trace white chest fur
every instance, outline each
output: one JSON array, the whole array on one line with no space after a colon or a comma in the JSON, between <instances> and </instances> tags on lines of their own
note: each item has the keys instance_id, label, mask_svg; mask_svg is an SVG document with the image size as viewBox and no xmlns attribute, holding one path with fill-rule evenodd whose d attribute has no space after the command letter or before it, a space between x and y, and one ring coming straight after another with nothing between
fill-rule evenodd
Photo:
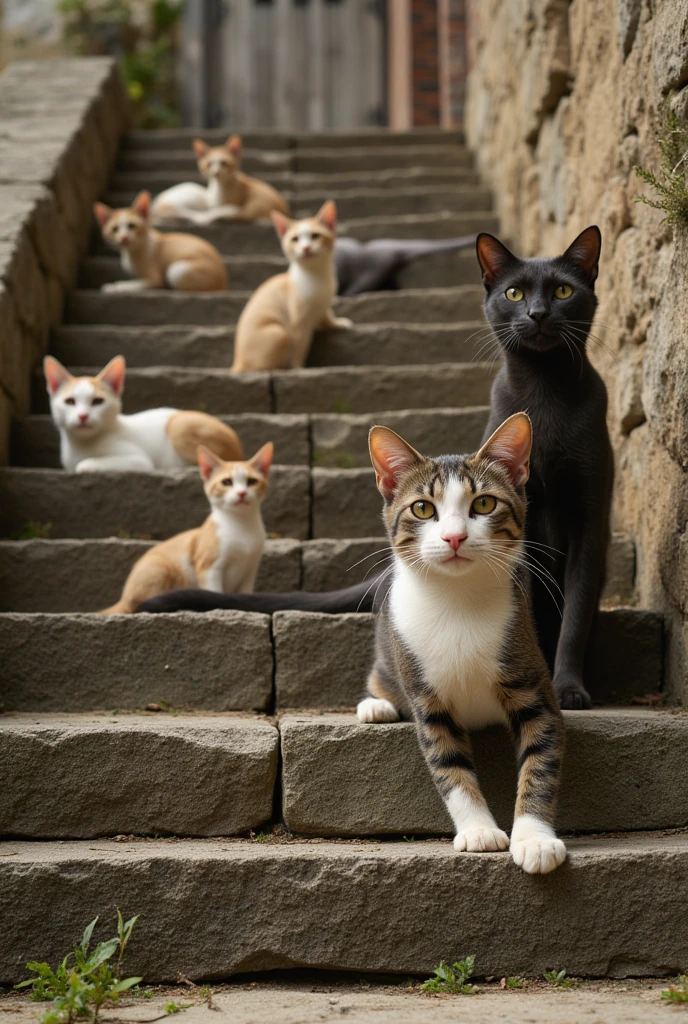
<instances>
[{"instance_id":1,"label":"white chest fur","mask_svg":"<svg viewBox=\"0 0 688 1024\"><path fill-rule=\"evenodd\" d=\"M259 508L257 507L242 515L227 514L218 509L213 510L212 517L216 530L218 548L213 570L222 576L222 590L227 593L246 589L247 583L252 590L253 580L264 549L266 535Z\"/></svg>"},{"instance_id":2,"label":"white chest fur","mask_svg":"<svg viewBox=\"0 0 688 1024\"><path fill-rule=\"evenodd\" d=\"M457 578L421 578L399 562L390 594L390 613L397 633L422 667L424 679L467 728L480 728L488 724L505 721L505 715L495 693L494 685L500 672L499 658L503 648L506 632L516 610L509 586L496 586L480 572Z\"/></svg>"},{"instance_id":3,"label":"white chest fur","mask_svg":"<svg viewBox=\"0 0 688 1024\"><path fill-rule=\"evenodd\" d=\"M300 307L306 307L311 311L316 322L328 311L335 293L335 284L330 267L307 269L299 263L292 262L289 269L289 274L295 297Z\"/></svg>"}]
</instances>

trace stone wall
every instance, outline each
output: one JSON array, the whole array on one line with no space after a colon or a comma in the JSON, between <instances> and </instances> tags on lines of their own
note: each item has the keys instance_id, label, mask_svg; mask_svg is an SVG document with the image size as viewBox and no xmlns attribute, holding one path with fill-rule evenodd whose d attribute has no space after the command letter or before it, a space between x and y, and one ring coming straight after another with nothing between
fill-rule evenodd
<instances>
[{"instance_id":1,"label":"stone wall","mask_svg":"<svg viewBox=\"0 0 688 1024\"><path fill-rule=\"evenodd\" d=\"M469 74L465 129L486 181L493 186L505 236L522 255L559 253L583 227L596 221L604 236L598 291L600 306L591 357L607 382L610 397L609 425L617 457L613 528L633 533L637 547L637 591L641 604L665 613L667 628L667 695L688 704L688 352L688 227L671 229L662 224L662 214L633 200L646 189L632 169L635 163L657 170L660 160L655 136L658 106L668 96L681 116L688 115L688 1L679 0L472 0L469 9Z\"/></svg>"},{"instance_id":2,"label":"stone wall","mask_svg":"<svg viewBox=\"0 0 688 1024\"><path fill-rule=\"evenodd\" d=\"M106 57L15 62L0 76L0 464L8 461L11 422L29 413L31 373L47 350L50 329L61 321L65 294L75 283L79 261L86 250L93 223L92 204L107 183L120 138L128 123L128 103L115 63Z\"/></svg>"}]
</instances>

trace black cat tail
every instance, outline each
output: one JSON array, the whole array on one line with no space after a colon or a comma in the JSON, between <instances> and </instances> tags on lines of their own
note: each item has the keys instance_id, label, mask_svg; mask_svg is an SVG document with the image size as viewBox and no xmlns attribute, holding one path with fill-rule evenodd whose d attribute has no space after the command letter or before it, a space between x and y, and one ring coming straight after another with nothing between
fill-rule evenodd
<instances>
[{"instance_id":1,"label":"black cat tail","mask_svg":"<svg viewBox=\"0 0 688 1024\"><path fill-rule=\"evenodd\" d=\"M148 613L167 613L185 610L199 612L228 609L270 614L282 610L296 610L334 614L350 612L373 612L377 592L383 589L376 578L345 589L321 593L305 592L233 594L223 594L201 589L179 589L142 602L136 611Z\"/></svg>"},{"instance_id":2,"label":"black cat tail","mask_svg":"<svg viewBox=\"0 0 688 1024\"><path fill-rule=\"evenodd\" d=\"M431 240L407 239L402 240L397 243L401 257L406 262L410 262L419 257L445 252L456 251L469 248L473 248L476 242L476 234L452 238Z\"/></svg>"}]
</instances>

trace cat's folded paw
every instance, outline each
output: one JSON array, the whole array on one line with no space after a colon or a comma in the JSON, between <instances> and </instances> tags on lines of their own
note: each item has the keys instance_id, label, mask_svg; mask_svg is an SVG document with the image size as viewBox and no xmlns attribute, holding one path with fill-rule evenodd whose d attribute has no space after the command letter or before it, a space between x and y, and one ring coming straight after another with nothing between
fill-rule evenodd
<instances>
[{"instance_id":1,"label":"cat's folded paw","mask_svg":"<svg viewBox=\"0 0 688 1024\"><path fill-rule=\"evenodd\" d=\"M561 865L566 858L566 848L563 842L557 838L550 826L530 815L523 815L514 822L511 839L510 849L514 863L529 874L543 874L551 872Z\"/></svg>"},{"instance_id":2,"label":"cat's folded paw","mask_svg":"<svg viewBox=\"0 0 688 1024\"><path fill-rule=\"evenodd\" d=\"M101 287L101 291L107 293L116 293L130 290L130 282L125 280L116 281L104 283Z\"/></svg>"},{"instance_id":3,"label":"cat's folded paw","mask_svg":"<svg viewBox=\"0 0 688 1024\"><path fill-rule=\"evenodd\" d=\"M557 699L561 708L567 710L575 710L590 709L592 705L591 698L584 686L582 680L570 676L559 679L555 678L553 684Z\"/></svg>"},{"instance_id":4,"label":"cat's folded paw","mask_svg":"<svg viewBox=\"0 0 688 1024\"><path fill-rule=\"evenodd\" d=\"M393 704L389 701L372 697L368 697L360 702L357 707L357 716L359 721L363 723L372 723L395 722L399 720L399 713Z\"/></svg>"},{"instance_id":5,"label":"cat's folded paw","mask_svg":"<svg viewBox=\"0 0 688 1024\"><path fill-rule=\"evenodd\" d=\"M336 328L341 329L350 329L354 327L354 322L350 318L344 317L335 317L335 324Z\"/></svg>"},{"instance_id":6,"label":"cat's folded paw","mask_svg":"<svg viewBox=\"0 0 688 1024\"><path fill-rule=\"evenodd\" d=\"M454 839L454 848L459 852L470 852L474 853L485 852L494 852L509 849L509 837L495 825L488 826L471 827L458 832Z\"/></svg>"}]
</instances>

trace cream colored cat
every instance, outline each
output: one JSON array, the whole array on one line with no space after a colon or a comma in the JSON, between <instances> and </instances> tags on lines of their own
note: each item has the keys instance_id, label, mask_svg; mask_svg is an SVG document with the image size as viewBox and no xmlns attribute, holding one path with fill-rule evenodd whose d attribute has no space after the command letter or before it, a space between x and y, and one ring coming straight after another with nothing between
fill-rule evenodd
<instances>
[{"instance_id":1,"label":"cream colored cat","mask_svg":"<svg viewBox=\"0 0 688 1024\"><path fill-rule=\"evenodd\" d=\"M235 432L219 420L205 413L164 408L151 409L131 415L121 415L121 398L124 387L126 364L123 356L114 357L96 377L75 377L56 359L47 355L44 365L52 416L60 434L61 462L66 471L79 472L117 470L149 471L181 467L195 463L198 445L205 444L222 459L243 460L242 446Z\"/></svg>"},{"instance_id":2,"label":"cream colored cat","mask_svg":"<svg viewBox=\"0 0 688 1024\"><path fill-rule=\"evenodd\" d=\"M261 514L261 504L267 490L269 471L273 455L273 444L269 441L249 460L224 462L202 445L198 450L198 462L212 511L201 527L177 535L151 549L136 562L127 579L119 602L105 610L101 614L132 614L141 602L177 588L196 587L218 592L252 593L266 537Z\"/></svg>"},{"instance_id":3,"label":"cream colored cat","mask_svg":"<svg viewBox=\"0 0 688 1024\"><path fill-rule=\"evenodd\" d=\"M252 295L243 311L237 324L232 372L304 367L315 331L353 327L352 320L334 315L330 306L338 288L333 263L333 255L336 227L336 205L330 200L324 204L316 217L295 221L276 213L271 216L289 262L288 272L268 278Z\"/></svg>"},{"instance_id":4,"label":"cream colored cat","mask_svg":"<svg viewBox=\"0 0 688 1024\"><path fill-rule=\"evenodd\" d=\"M184 218L200 225L206 225L218 220L249 222L268 217L274 211L289 215L289 205L272 186L258 179L240 173L241 138L234 134L223 146L211 147L199 139L194 139L193 146L200 171L208 181L207 187L188 182L171 187L158 195L153 202L152 215L155 223L163 223Z\"/></svg>"},{"instance_id":5,"label":"cream colored cat","mask_svg":"<svg viewBox=\"0 0 688 1024\"><path fill-rule=\"evenodd\" d=\"M144 191L138 195L131 208L114 210L102 203L95 203L94 211L106 243L120 251L122 268L135 279L107 283L102 286L102 291L117 292L167 288L188 292L224 291L228 285L226 269L220 254L210 243L193 235L178 233L162 234L150 226L150 192Z\"/></svg>"}]
</instances>

